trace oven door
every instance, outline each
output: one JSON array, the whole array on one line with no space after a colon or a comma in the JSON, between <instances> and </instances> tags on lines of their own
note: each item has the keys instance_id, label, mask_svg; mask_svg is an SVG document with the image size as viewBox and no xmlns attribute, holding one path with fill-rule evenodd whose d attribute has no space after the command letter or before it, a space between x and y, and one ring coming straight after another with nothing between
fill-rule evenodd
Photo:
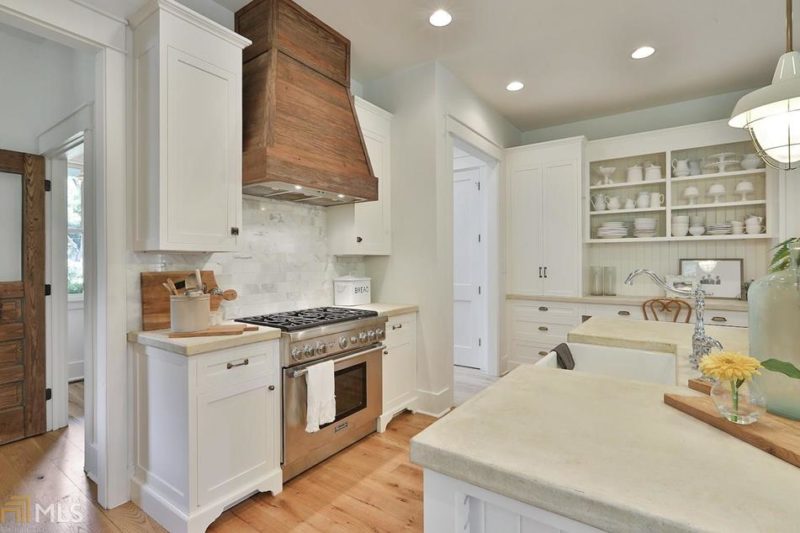
<instances>
[{"instance_id":1,"label":"oven door","mask_svg":"<svg viewBox=\"0 0 800 533\"><path fill-rule=\"evenodd\" d=\"M338 355L332 358L334 362L336 405L336 418L334 422L323 426L315 433L306 433L307 382L303 371L306 367L320 362L284 369L283 380L284 402L284 481L292 477L323 460L375 430L382 407L382 344L352 354Z\"/></svg>"}]
</instances>

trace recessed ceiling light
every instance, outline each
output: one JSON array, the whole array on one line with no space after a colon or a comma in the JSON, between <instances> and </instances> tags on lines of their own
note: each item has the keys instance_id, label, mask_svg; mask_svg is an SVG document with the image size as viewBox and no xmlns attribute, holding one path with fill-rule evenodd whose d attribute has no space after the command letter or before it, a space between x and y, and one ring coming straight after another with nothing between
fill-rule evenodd
<instances>
[{"instance_id":1,"label":"recessed ceiling light","mask_svg":"<svg viewBox=\"0 0 800 533\"><path fill-rule=\"evenodd\" d=\"M630 58L637 59L643 59L649 57L655 53L655 49L651 46L642 46L633 51Z\"/></svg>"},{"instance_id":2,"label":"recessed ceiling light","mask_svg":"<svg viewBox=\"0 0 800 533\"><path fill-rule=\"evenodd\" d=\"M303 188L303 187L299 185L295 185L294 188L296 190L302 190Z\"/></svg>"},{"instance_id":3,"label":"recessed ceiling light","mask_svg":"<svg viewBox=\"0 0 800 533\"><path fill-rule=\"evenodd\" d=\"M442 27L446 26L450 24L452 20L452 15L447 11L443 9L438 9L430 16L429 20L430 24L436 27Z\"/></svg>"},{"instance_id":4,"label":"recessed ceiling light","mask_svg":"<svg viewBox=\"0 0 800 533\"><path fill-rule=\"evenodd\" d=\"M518 81L511 81L506 87L507 91L515 92L520 90L524 88L524 84L522 82Z\"/></svg>"}]
</instances>

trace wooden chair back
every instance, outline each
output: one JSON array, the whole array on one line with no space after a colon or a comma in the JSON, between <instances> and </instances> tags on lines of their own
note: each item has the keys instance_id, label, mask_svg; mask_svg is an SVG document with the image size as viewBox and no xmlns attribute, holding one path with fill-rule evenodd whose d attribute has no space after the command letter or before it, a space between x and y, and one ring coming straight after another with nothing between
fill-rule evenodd
<instances>
[{"instance_id":1,"label":"wooden chair back","mask_svg":"<svg viewBox=\"0 0 800 533\"><path fill-rule=\"evenodd\" d=\"M659 321L659 313L672 314L672 322L677 322L681 319L681 315L685 312L685 323L689 323L693 311L691 305L686 301L681 299L663 298L658 299L651 299L646 301L642 304L642 308L645 320L652 320Z\"/></svg>"}]
</instances>

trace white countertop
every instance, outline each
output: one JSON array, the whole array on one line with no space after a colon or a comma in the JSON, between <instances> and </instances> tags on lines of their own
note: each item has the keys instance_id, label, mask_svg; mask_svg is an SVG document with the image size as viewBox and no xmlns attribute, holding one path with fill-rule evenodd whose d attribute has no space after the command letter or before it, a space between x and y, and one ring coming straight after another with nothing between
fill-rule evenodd
<instances>
[{"instance_id":1,"label":"white countertop","mask_svg":"<svg viewBox=\"0 0 800 533\"><path fill-rule=\"evenodd\" d=\"M573 303L579 303L603 305L615 305L640 306L647 300L654 298L664 298L664 296L591 296L569 297L549 297L532 296L517 294L507 294L506 299L510 300L533 301L543 301ZM740 300L715 299L711 298L706 300L706 309L720 311L731 311L748 312L748 302Z\"/></svg>"},{"instance_id":2,"label":"white countertop","mask_svg":"<svg viewBox=\"0 0 800 533\"><path fill-rule=\"evenodd\" d=\"M418 312L418 306L411 304L395 304L374 303L365 305L348 306L354 308L375 311L379 313L379 316L391 317L405 314Z\"/></svg>"},{"instance_id":3,"label":"white countertop","mask_svg":"<svg viewBox=\"0 0 800 533\"><path fill-rule=\"evenodd\" d=\"M134 332L128 332L128 342L151 346L182 355L189 356L197 355L219 350L281 338L281 333L280 329L258 326L260 330L244 332L240 335L234 335L182 338L169 338L170 330L165 330ZM233 324L236 322L229 321L224 324Z\"/></svg>"},{"instance_id":4,"label":"white countertop","mask_svg":"<svg viewBox=\"0 0 800 533\"><path fill-rule=\"evenodd\" d=\"M692 337L694 330L694 324L651 321L643 321L611 318L593 317L575 328L568 335L568 342L636 349L674 354L677 359L677 379L679 384L684 384L691 378L699 376L698 372L691 369L688 356L692 353ZM749 345L749 328L715 326L706 326L706 333L721 342L725 350L748 353Z\"/></svg>"},{"instance_id":5,"label":"white countertop","mask_svg":"<svg viewBox=\"0 0 800 533\"><path fill-rule=\"evenodd\" d=\"M800 525L800 470L663 403L664 392L695 393L689 389L615 379L561 370L522 365L412 439L411 458L414 463L443 474L608 531L676 531L765 532L797 531Z\"/></svg>"}]
</instances>

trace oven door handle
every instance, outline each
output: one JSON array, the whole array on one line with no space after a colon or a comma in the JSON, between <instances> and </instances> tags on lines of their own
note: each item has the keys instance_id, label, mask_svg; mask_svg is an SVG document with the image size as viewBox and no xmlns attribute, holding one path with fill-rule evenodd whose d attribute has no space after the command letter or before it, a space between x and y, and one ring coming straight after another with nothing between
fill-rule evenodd
<instances>
[{"instance_id":1,"label":"oven door handle","mask_svg":"<svg viewBox=\"0 0 800 533\"><path fill-rule=\"evenodd\" d=\"M289 377L296 379L307 373L307 368L324 361L332 360L336 363L346 362L347 361L364 355L377 350L380 350L384 347L381 345L377 345L342 358L338 358L334 357L313 362L301 368L289 373Z\"/></svg>"}]
</instances>

